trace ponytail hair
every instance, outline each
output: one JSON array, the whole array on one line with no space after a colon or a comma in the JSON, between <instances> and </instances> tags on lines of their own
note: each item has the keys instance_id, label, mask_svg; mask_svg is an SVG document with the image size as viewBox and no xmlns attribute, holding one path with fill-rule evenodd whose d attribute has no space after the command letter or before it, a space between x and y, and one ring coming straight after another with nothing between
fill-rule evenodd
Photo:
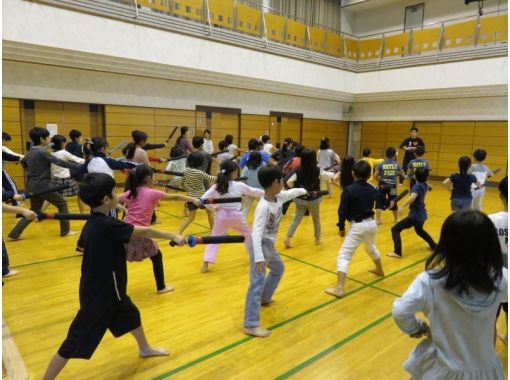
<instances>
[{"instance_id":1,"label":"ponytail hair","mask_svg":"<svg viewBox=\"0 0 510 380\"><path fill-rule=\"evenodd\" d=\"M229 179L230 175L238 169L237 164L232 160L223 160L220 166L220 172L217 177L216 191L221 195L228 193L229 183Z\"/></svg>"},{"instance_id":2,"label":"ponytail hair","mask_svg":"<svg viewBox=\"0 0 510 380\"><path fill-rule=\"evenodd\" d=\"M128 199L136 199L138 192L138 188L146 184L147 176L152 178L153 174L153 170L146 165L140 164L134 169L129 171L129 189L130 193Z\"/></svg>"},{"instance_id":3,"label":"ponytail hair","mask_svg":"<svg viewBox=\"0 0 510 380\"><path fill-rule=\"evenodd\" d=\"M250 170L254 170L261 166L262 164L262 157L260 152L256 151L252 151L249 155L248 161L247 161L246 165Z\"/></svg>"},{"instance_id":4,"label":"ponytail hair","mask_svg":"<svg viewBox=\"0 0 510 380\"><path fill-rule=\"evenodd\" d=\"M468 173L468 171L471 165L471 159L467 156L461 156L458 161L459 169L461 175L467 175Z\"/></svg>"},{"instance_id":5,"label":"ponytail hair","mask_svg":"<svg viewBox=\"0 0 510 380\"><path fill-rule=\"evenodd\" d=\"M53 144L52 148L54 152L56 152L62 150L66 141L66 140L65 136L61 135L54 135L51 140L51 141Z\"/></svg>"},{"instance_id":6,"label":"ponytail hair","mask_svg":"<svg viewBox=\"0 0 510 380\"><path fill-rule=\"evenodd\" d=\"M122 150L122 152L126 159L130 160L134 158L135 151L136 149L136 144L133 142L129 142Z\"/></svg>"},{"instance_id":7,"label":"ponytail hair","mask_svg":"<svg viewBox=\"0 0 510 380\"><path fill-rule=\"evenodd\" d=\"M98 154L103 148L107 148L108 144L105 138L101 137L95 137L91 139L86 141L86 142L83 146L83 152L86 159L88 159L92 156L94 156Z\"/></svg>"}]
</instances>

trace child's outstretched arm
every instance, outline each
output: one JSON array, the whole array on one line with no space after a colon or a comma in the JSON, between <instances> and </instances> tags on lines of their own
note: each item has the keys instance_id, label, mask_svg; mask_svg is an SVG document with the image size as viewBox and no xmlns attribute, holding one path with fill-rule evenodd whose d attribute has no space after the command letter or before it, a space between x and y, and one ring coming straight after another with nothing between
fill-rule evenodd
<instances>
[{"instance_id":1,"label":"child's outstretched arm","mask_svg":"<svg viewBox=\"0 0 510 380\"><path fill-rule=\"evenodd\" d=\"M165 200L172 200L179 201L190 202L196 205L196 206L200 206L200 200L196 198L191 197L180 194L168 194L166 192L162 199Z\"/></svg>"},{"instance_id":2,"label":"child's outstretched arm","mask_svg":"<svg viewBox=\"0 0 510 380\"><path fill-rule=\"evenodd\" d=\"M443 185L447 190L451 192L452 190L452 183L450 179L451 178L446 178L442 183Z\"/></svg>"},{"instance_id":3,"label":"child's outstretched arm","mask_svg":"<svg viewBox=\"0 0 510 380\"><path fill-rule=\"evenodd\" d=\"M174 242L179 246L185 245L185 238L178 234L170 232L166 232L154 229L150 227L146 227L134 226L132 235L135 236L148 238L159 239L165 239L170 240Z\"/></svg>"},{"instance_id":4,"label":"child's outstretched arm","mask_svg":"<svg viewBox=\"0 0 510 380\"><path fill-rule=\"evenodd\" d=\"M34 220L37 218L37 214L33 211L22 207L9 205L5 204L2 204L2 211L7 213L20 214L24 216L25 218Z\"/></svg>"},{"instance_id":5,"label":"child's outstretched arm","mask_svg":"<svg viewBox=\"0 0 510 380\"><path fill-rule=\"evenodd\" d=\"M417 193L415 193L413 192L402 205L399 206L399 211L401 211L407 207L410 204L417 198Z\"/></svg>"},{"instance_id":6,"label":"child's outstretched arm","mask_svg":"<svg viewBox=\"0 0 510 380\"><path fill-rule=\"evenodd\" d=\"M415 279L409 288L402 297L397 299L394 303L392 312L395 322L403 332L413 337L419 337L429 334L428 329L428 325L422 320L416 317L416 312L421 311L426 313L430 310L429 301L428 274L424 271Z\"/></svg>"},{"instance_id":7,"label":"child's outstretched arm","mask_svg":"<svg viewBox=\"0 0 510 380\"><path fill-rule=\"evenodd\" d=\"M278 196L284 202L286 202L295 198L299 196L306 195L308 194L307 190L303 188L294 188L289 190L280 192Z\"/></svg>"},{"instance_id":8,"label":"child's outstretched arm","mask_svg":"<svg viewBox=\"0 0 510 380\"><path fill-rule=\"evenodd\" d=\"M257 198L261 198L265 194L264 190L256 188L254 188L248 185L241 182L240 182L236 184L240 187L242 195L246 195Z\"/></svg>"}]
</instances>

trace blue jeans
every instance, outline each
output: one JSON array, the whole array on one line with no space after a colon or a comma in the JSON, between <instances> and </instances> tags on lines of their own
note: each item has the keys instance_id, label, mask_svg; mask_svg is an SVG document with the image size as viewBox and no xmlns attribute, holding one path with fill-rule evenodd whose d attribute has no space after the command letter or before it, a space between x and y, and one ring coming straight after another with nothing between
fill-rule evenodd
<instances>
[{"instance_id":1,"label":"blue jeans","mask_svg":"<svg viewBox=\"0 0 510 380\"><path fill-rule=\"evenodd\" d=\"M260 311L261 303L269 303L284 273L284 265L280 257L279 253L275 250L273 242L267 239L262 239L262 247L267 266L271 269L267 277L265 271L261 273L255 271L254 253L252 245L249 245L250 265L250 282L246 298L244 322L244 327L250 328L260 326Z\"/></svg>"},{"instance_id":2,"label":"blue jeans","mask_svg":"<svg viewBox=\"0 0 510 380\"><path fill-rule=\"evenodd\" d=\"M472 202L472 198L452 198L451 201L451 207L452 211L458 211L464 209L471 209Z\"/></svg>"}]
</instances>

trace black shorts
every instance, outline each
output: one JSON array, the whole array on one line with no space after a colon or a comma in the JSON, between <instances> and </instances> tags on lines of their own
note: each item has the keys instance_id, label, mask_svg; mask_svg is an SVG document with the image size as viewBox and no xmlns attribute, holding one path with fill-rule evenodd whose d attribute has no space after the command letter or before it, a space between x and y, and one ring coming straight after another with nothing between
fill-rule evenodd
<instances>
[{"instance_id":1,"label":"black shorts","mask_svg":"<svg viewBox=\"0 0 510 380\"><path fill-rule=\"evenodd\" d=\"M76 358L89 359L92 355L105 334L106 330L110 330L114 337L119 337L141 326L141 322L140 313L138 309L132 302L129 297L125 296L123 300L110 305L102 309L96 309L92 308L79 310L70 327L66 338L58 351L59 355L66 359Z\"/></svg>"},{"instance_id":2,"label":"black shorts","mask_svg":"<svg viewBox=\"0 0 510 380\"><path fill-rule=\"evenodd\" d=\"M386 209L389 207L389 203L397 197L397 184L388 184L381 182L378 187L377 198L376 197L375 208L378 209ZM396 204L389 210L397 210L398 208Z\"/></svg>"},{"instance_id":3,"label":"black shorts","mask_svg":"<svg viewBox=\"0 0 510 380\"><path fill-rule=\"evenodd\" d=\"M188 210L193 211L198 209L199 207L194 204L195 203L190 202L186 202L186 208L187 206Z\"/></svg>"}]
</instances>

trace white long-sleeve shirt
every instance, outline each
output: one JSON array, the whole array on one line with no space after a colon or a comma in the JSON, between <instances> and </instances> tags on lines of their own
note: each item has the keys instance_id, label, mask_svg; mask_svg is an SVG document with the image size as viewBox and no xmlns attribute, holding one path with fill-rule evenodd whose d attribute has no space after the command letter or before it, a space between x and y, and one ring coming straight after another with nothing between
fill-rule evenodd
<instances>
[{"instance_id":1,"label":"white long-sleeve shirt","mask_svg":"<svg viewBox=\"0 0 510 380\"><path fill-rule=\"evenodd\" d=\"M254 262L263 262L265 260L262 248L262 239L268 239L274 243L276 240L279 226L282 214L282 205L288 201L299 196L306 195L307 191L302 188L297 188L286 191L283 191L278 194L275 202L268 201L263 196L260 200L255 211L255 216L252 229L252 240L254 252Z\"/></svg>"},{"instance_id":2,"label":"white long-sleeve shirt","mask_svg":"<svg viewBox=\"0 0 510 380\"><path fill-rule=\"evenodd\" d=\"M86 161L82 158L75 156L64 149L52 153L54 156L64 161L70 161L82 164ZM69 169L56 165L52 163L51 166L51 172L52 178L69 178L71 177Z\"/></svg>"},{"instance_id":3,"label":"white long-sleeve shirt","mask_svg":"<svg viewBox=\"0 0 510 380\"><path fill-rule=\"evenodd\" d=\"M20 157L20 159L24 157L24 155L17 153L13 151L7 147L6 146L2 146L2 151L12 155Z\"/></svg>"},{"instance_id":4,"label":"white long-sleeve shirt","mask_svg":"<svg viewBox=\"0 0 510 380\"><path fill-rule=\"evenodd\" d=\"M240 197L246 195L253 197L260 198L265 194L264 190L251 187L241 182L235 181L230 181L229 184L228 192L224 194L219 194L216 189L217 185L212 186L207 190L201 198L227 198ZM216 208L233 209L241 209L241 202L237 202L235 203L226 203L218 204Z\"/></svg>"}]
</instances>

